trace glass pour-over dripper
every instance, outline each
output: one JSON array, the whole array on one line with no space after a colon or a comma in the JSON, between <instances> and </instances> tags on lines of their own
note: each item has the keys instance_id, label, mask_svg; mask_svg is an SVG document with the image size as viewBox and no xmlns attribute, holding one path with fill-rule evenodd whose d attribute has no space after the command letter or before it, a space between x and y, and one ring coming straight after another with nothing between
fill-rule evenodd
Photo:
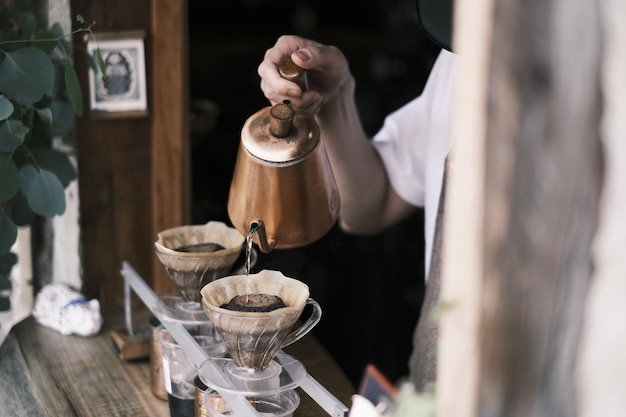
<instances>
[{"instance_id":1,"label":"glass pour-over dripper","mask_svg":"<svg viewBox=\"0 0 626 417\"><path fill-rule=\"evenodd\" d=\"M212 358L200 367L199 376L206 385L217 390L225 390L247 395L263 393L275 393L295 388L306 374L304 367L300 362L279 350L299 340L308 333L321 319L321 308L317 302L310 298L308 286L301 281L284 276L280 271L263 270L256 274L228 276L210 283L201 289L203 307L226 346L227 352ZM223 306L235 297L254 294L263 294L279 297L286 306L271 311L257 312L232 310ZM312 306L310 316L297 323L307 305Z\"/></svg>"},{"instance_id":2,"label":"glass pour-over dripper","mask_svg":"<svg viewBox=\"0 0 626 417\"><path fill-rule=\"evenodd\" d=\"M158 239L155 243L156 254L175 284L177 291L182 298L177 307L183 310L202 312L200 289L209 282L228 274L242 251L245 237L235 229L221 222L212 221L202 225L190 225L171 228L158 233Z\"/></svg>"}]
</instances>

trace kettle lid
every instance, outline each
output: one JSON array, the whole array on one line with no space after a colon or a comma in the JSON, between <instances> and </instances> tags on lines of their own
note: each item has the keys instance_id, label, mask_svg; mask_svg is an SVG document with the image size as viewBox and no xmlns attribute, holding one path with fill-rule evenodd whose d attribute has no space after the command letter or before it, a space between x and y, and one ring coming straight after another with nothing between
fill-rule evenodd
<instances>
[{"instance_id":1,"label":"kettle lid","mask_svg":"<svg viewBox=\"0 0 626 417\"><path fill-rule=\"evenodd\" d=\"M309 154L316 148L320 138L319 127L313 118L307 114L296 111L289 105L289 101L262 109L250 117L243 126L241 140L243 145L249 153L260 159L270 162L296 162Z\"/></svg>"}]
</instances>

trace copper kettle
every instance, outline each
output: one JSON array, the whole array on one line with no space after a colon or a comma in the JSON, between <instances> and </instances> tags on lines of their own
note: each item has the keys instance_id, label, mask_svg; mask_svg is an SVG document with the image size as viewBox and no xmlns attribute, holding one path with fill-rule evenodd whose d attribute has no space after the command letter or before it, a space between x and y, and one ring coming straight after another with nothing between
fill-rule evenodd
<instances>
[{"instance_id":1,"label":"copper kettle","mask_svg":"<svg viewBox=\"0 0 626 417\"><path fill-rule=\"evenodd\" d=\"M252 234L253 241L258 244L262 252L268 253L275 249L285 249L298 247L311 243L326 234L333 226L337 219L339 208L339 195L319 128L313 117L292 108L289 101L262 109L250 117L243 126L238 154L231 185L228 203L228 212L233 226L246 236Z\"/></svg>"}]
</instances>

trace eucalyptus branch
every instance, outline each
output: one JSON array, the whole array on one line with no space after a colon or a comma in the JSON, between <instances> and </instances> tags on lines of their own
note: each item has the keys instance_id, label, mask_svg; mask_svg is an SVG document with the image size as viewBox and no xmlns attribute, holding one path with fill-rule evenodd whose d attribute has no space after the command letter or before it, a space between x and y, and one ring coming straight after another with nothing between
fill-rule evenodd
<instances>
[{"instance_id":1,"label":"eucalyptus branch","mask_svg":"<svg viewBox=\"0 0 626 417\"><path fill-rule=\"evenodd\" d=\"M61 44L62 41L75 35L84 32L95 41L98 46L96 53L98 70L104 75L105 73L105 66L93 28L96 24L96 22L87 23L82 15L78 14L76 17L77 22L86 26L78 28L71 32L62 36L49 38L33 39L16 39L0 41L0 45L20 44L33 42L42 43L54 42L55 43ZM70 60L66 50L61 48L66 61ZM4 52L1 49L0 52Z\"/></svg>"},{"instance_id":2,"label":"eucalyptus branch","mask_svg":"<svg viewBox=\"0 0 626 417\"><path fill-rule=\"evenodd\" d=\"M65 39L74 35L82 32L86 32L90 33L95 40L95 36L91 28L95 25L95 21L87 27L83 28L79 28L69 33L59 37L45 39L16 39L0 41L0 45L16 44L34 42L59 42Z\"/></svg>"},{"instance_id":3,"label":"eucalyptus branch","mask_svg":"<svg viewBox=\"0 0 626 417\"><path fill-rule=\"evenodd\" d=\"M96 43L97 46L96 51L97 62L97 66L103 76L105 76L105 72L106 68L100 49L99 44L93 31L92 32L92 28L95 24L95 20L94 22L83 30L88 32ZM76 17L77 21L82 24L85 24L85 21L82 15L78 14Z\"/></svg>"},{"instance_id":4,"label":"eucalyptus branch","mask_svg":"<svg viewBox=\"0 0 626 417\"><path fill-rule=\"evenodd\" d=\"M0 259L9 253L17 237L17 224L21 222L28 223L37 216L48 218L63 214L66 208L65 186L76 178L76 172L66 153L53 149L53 137L69 134L74 125L73 117L82 115L83 100L81 86L71 58L72 37L83 35L97 42L93 29L96 22L88 24L80 14L76 18L80 26L67 35L57 22L48 28L39 28L33 14L25 11L17 20L13 18L15 11L1 6L0 30L2 34L0 44ZM103 65L93 66L95 71L105 73L102 58L94 59L87 54L90 63L97 60ZM98 46L96 56L102 55Z\"/></svg>"}]
</instances>

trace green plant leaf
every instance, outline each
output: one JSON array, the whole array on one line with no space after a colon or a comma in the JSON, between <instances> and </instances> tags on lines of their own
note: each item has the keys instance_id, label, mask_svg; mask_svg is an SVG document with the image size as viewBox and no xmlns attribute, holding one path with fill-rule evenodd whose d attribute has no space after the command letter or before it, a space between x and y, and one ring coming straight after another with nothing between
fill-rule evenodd
<instances>
[{"instance_id":1,"label":"green plant leaf","mask_svg":"<svg viewBox=\"0 0 626 417\"><path fill-rule=\"evenodd\" d=\"M49 126L52 126L53 118L51 109L48 107L44 108L37 108L36 111L37 115Z\"/></svg>"},{"instance_id":2,"label":"green plant leaf","mask_svg":"<svg viewBox=\"0 0 626 417\"><path fill-rule=\"evenodd\" d=\"M85 56L87 59L88 65L91 70L98 75L99 73L98 63L94 60L94 55L96 54L92 55L87 53Z\"/></svg>"},{"instance_id":3,"label":"green plant leaf","mask_svg":"<svg viewBox=\"0 0 626 417\"><path fill-rule=\"evenodd\" d=\"M72 56L72 46L67 37L64 35L62 27L57 22L48 30L56 37L57 41L57 45L62 49L65 56Z\"/></svg>"},{"instance_id":4,"label":"green plant leaf","mask_svg":"<svg viewBox=\"0 0 626 417\"><path fill-rule=\"evenodd\" d=\"M15 224L12 220L4 211L0 211L0 256L6 255L11 249L17 238L17 228Z\"/></svg>"},{"instance_id":5,"label":"green plant leaf","mask_svg":"<svg viewBox=\"0 0 626 417\"><path fill-rule=\"evenodd\" d=\"M32 12L24 12L19 15L18 20L18 24L24 33L28 35L32 35L36 32L37 26L37 22L35 16Z\"/></svg>"},{"instance_id":6,"label":"green plant leaf","mask_svg":"<svg viewBox=\"0 0 626 417\"><path fill-rule=\"evenodd\" d=\"M18 227L32 225L35 220L35 215L28 204L26 198L22 192L18 192L7 204L11 203L10 204L11 208L11 212L10 216L12 220Z\"/></svg>"},{"instance_id":7,"label":"green plant leaf","mask_svg":"<svg viewBox=\"0 0 626 417\"><path fill-rule=\"evenodd\" d=\"M50 106L53 121L52 126L52 132L58 135L64 135L70 132L74 126L75 118L74 110L70 102L63 100L54 100Z\"/></svg>"},{"instance_id":8,"label":"green plant leaf","mask_svg":"<svg viewBox=\"0 0 626 417\"><path fill-rule=\"evenodd\" d=\"M5 95L27 103L35 103L41 99L52 87L54 79L54 68L50 58L42 50L32 47L27 47L11 52L5 54L5 58L0 67L0 91Z\"/></svg>"},{"instance_id":9,"label":"green plant leaf","mask_svg":"<svg viewBox=\"0 0 626 417\"><path fill-rule=\"evenodd\" d=\"M36 167L31 164L26 164L19 169L20 183L22 192L25 196L29 193L31 184L34 180L34 178L38 175L38 171Z\"/></svg>"},{"instance_id":10,"label":"green plant leaf","mask_svg":"<svg viewBox=\"0 0 626 417\"><path fill-rule=\"evenodd\" d=\"M3 95L0 95L0 121L7 119L7 118L13 114L14 108L14 107L10 100Z\"/></svg>"},{"instance_id":11,"label":"green plant leaf","mask_svg":"<svg viewBox=\"0 0 626 417\"><path fill-rule=\"evenodd\" d=\"M0 276L4 275L8 275L11 273L13 266L17 264L18 256L12 252L7 253L7 254L0 256Z\"/></svg>"},{"instance_id":12,"label":"green plant leaf","mask_svg":"<svg viewBox=\"0 0 626 417\"><path fill-rule=\"evenodd\" d=\"M55 23L52 27L47 30L39 32L35 35L33 40L32 45L40 49L44 52L49 55L57 46L61 46L63 48L67 50L63 44L62 40L64 36L63 30L59 23Z\"/></svg>"},{"instance_id":13,"label":"green plant leaf","mask_svg":"<svg viewBox=\"0 0 626 417\"><path fill-rule=\"evenodd\" d=\"M96 50L96 55L98 67L103 77L105 77L106 71L106 65L103 58L100 48L98 47Z\"/></svg>"},{"instance_id":14,"label":"green plant leaf","mask_svg":"<svg viewBox=\"0 0 626 417\"><path fill-rule=\"evenodd\" d=\"M82 116L83 112L83 98L81 88L78 77L74 68L72 64L68 60L65 64L65 83L70 101L72 105L74 111L78 116Z\"/></svg>"},{"instance_id":15,"label":"green plant leaf","mask_svg":"<svg viewBox=\"0 0 626 417\"><path fill-rule=\"evenodd\" d=\"M29 130L20 120L14 120L10 119L0 123L0 151L7 153L11 153L19 146L23 144L25 137Z\"/></svg>"},{"instance_id":16,"label":"green plant leaf","mask_svg":"<svg viewBox=\"0 0 626 417\"><path fill-rule=\"evenodd\" d=\"M46 149L37 153L36 158L39 165L43 168L55 173L64 187L68 187L69 183L77 178L77 172L67 153L52 149Z\"/></svg>"},{"instance_id":17,"label":"green plant leaf","mask_svg":"<svg viewBox=\"0 0 626 417\"><path fill-rule=\"evenodd\" d=\"M28 185L22 184L22 189L26 191L25 194L29 205L34 212L48 218L63 214L66 208L65 194L63 186L57 175L45 169L35 170L34 176L32 169L28 169ZM21 168L20 172L21 174L25 167Z\"/></svg>"},{"instance_id":18,"label":"green plant leaf","mask_svg":"<svg viewBox=\"0 0 626 417\"><path fill-rule=\"evenodd\" d=\"M8 201L11 198L18 192L20 184L20 175L17 167L11 156L0 152L0 202Z\"/></svg>"},{"instance_id":19,"label":"green plant leaf","mask_svg":"<svg viewBox=\"0 0 626 417\"><path fill-rule=\"evenodd\" d=\"M48 30L51 35L56 39L62 39L64 36L64 34L62 26L57 22L52 25Z\"/></svg>"},{"instance_id":20,"label":"green plant leaf","mask_svg":"<svg viewBox=\"0 0 626 417\"><path fill-rule=\"evenodd\" d=\"M86 54L87 59L89 66L94 72L98 78L101 76L104 78L106 74L106 65L103 58L100 48L97 48L92 55Z\"/></svg>"},{"instance_id":21,"label":"green plant leaf","mask_svg":"<svg viewBox=\"0 0 626 417\"><path fill-rule=\"evenodd\" d=\"M32 46L38 48L44 52L44 53L49 54L56 48L57 44L56 37L49 31L41 31L34 36Z\"/></svg>"}]
</instances>

